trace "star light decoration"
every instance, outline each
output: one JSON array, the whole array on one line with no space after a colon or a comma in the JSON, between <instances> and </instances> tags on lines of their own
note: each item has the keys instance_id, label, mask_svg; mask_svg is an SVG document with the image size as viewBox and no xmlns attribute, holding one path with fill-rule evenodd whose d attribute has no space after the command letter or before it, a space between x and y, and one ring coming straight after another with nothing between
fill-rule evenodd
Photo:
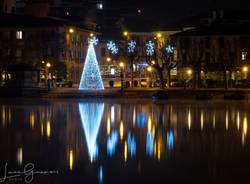
<instances>
[{"instance_id":1,"label":"star light decoration","mask_svg":"<svg viewBox=\"0 0 250 184\"><path fill-rule=\"evenodd\" d=\"M118 54L118 50L119 50L117 46L113 41L109 41L107 44L107 47L109 51L111 51L112 54Z\"/></svg>"},{"instance_id":2,"label":"star light decoration","mask_svg":"<svg viewBox=\"0 0 250 184\"><path fill-rule=\"evenodd\" d=\"M91 43L89 44L97 45L99 41L97 37L96 39L95 35L93 38L91 38L89 42Z\"/></svg>"},{"instance_id":3,"label":"star light decoration","mask_svg":"<svg viewBox=\"0 0 250 184\"><path fill-rule=\"evenodd\" d=\"M132 40L131 39L128 43L128 53L134 53L135 51L136 45L137 45L136 41Z\"/></svg>"},{"instance_id":4,"label":"star light decoration","mask_svg":"<svg viewBox=\"0 0 250 184\"><path fill-rule=\"evenodd\" d=\"M173 54L174 50L174 47L170 45L167 45L166 50L168 54Z\"/></svg>"},{"instance_id":5,"label":"star light decoration","mask_svg":"<svg viewBox=\"0 0 250 184\"><path fill-rule=\"evenodd\" d=\"M148 41L146 45L146 52L148 56L153 56L155 51L155 43L151 41Z\"/></svg>"}]
</instances>

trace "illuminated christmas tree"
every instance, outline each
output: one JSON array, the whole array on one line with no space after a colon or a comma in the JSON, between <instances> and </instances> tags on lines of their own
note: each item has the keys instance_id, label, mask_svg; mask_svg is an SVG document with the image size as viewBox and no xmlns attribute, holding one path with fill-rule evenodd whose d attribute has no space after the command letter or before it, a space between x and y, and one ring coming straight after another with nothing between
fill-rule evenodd
<instances>
[{"instance_id":1,"label":"illuminated christmas tree","mask_svg":"<svg viewBox=\"0 0 250 184\"><path fill-rule=\"evenodd\" d=\"M85 63L79 87L80 90L104 90L104 87L102 79L100 72L99 66L97 61L95 52L94 48L94 44L98 43L97 42L96 39L93 39L90 43L87 53L86 60L85 58Z\"/></svg>"}]
</instances>

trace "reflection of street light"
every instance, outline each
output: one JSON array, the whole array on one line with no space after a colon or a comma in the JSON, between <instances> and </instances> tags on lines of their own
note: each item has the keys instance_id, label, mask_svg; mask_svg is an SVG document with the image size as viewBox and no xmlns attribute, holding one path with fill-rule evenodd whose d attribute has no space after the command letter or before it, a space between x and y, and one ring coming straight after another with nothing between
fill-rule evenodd
<instances>
[{"instance_id":1,"label":"reflection of street light","mask_svg":"<svg viewBox=\"0 0 250 184\"><path fill-rule=\"evenodd\" d=\"M122 62L120 62L119 65L121 69L121 89L123 92L123 86L124 78L123 80L124 76L124 67L126 65Z\"/></svg>"}]
</instances>

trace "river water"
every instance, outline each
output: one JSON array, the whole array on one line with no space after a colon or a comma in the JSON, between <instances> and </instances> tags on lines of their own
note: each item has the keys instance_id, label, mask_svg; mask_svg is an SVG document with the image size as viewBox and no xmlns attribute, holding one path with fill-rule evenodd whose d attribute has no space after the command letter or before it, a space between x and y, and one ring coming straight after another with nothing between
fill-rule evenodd
<instances>
[{"instance_id":1,"label":"river water","mask_svg":"<svg viewBox=\"0 0 250 184\"><path fill-rule=\"evenodd\" d=\"M239 183L249 180L250 168L250 142L249 137L250 103L238 101L178 101L154 102L147 100L45 100L19 100L0 101L0 175L3 183L97 183L109 184L126 183ZM16 177L8 178L11 174L6 172L19 170L25 172ZM35 172L40 171L40 173L33 173L33 178L26 178L30 173L29 168Z\"/></svg>"}]
</instances>

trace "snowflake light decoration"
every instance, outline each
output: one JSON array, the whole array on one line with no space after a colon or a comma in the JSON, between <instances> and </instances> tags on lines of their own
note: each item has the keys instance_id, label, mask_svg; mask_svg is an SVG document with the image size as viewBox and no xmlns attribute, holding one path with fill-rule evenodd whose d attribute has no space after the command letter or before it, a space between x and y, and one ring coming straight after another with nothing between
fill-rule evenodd
<instances>
[{"instance_id":1,"label":"snowflake light decoration","mask_svg":"<svg viewBox=\"0 0 250 184\"><path fill-rule=\"evenodd\" d=\"M97 45L99 41L97 37L96 39L95 35L93 38L91 38L89 42L93 44L93 45Z\"/></svg>"},{"instance_id":2,"label":"snowflake light decoration","mask_svg":"<svg viewBox=\"0 0 250 184\"><path fill-rule=\"evenodd\" d=\"M151 41L148 41L146 45L146 51L148 56L153 56L155 51L155 43Z\"/></svg>"},{"instance_id":3,"label":"snowflake light decoration","mask_svg":"<svg viewBox=\"0 0 250 184\"><path fill-rule=\"evenodd\" d=\"M137 45L136 41L132 40L131 39L128 43L128 53L134 53L135 51L136 45Z\"/></svg>"},{"instance_id":4,"label":"snowflake light decoration","mask_svg":"<svg viewBox=\"0 0 250 184\"><path fill-rule=\"evenodd\" d=\"M168 54L172 54L174 51L174 47L170 45L167 45L166 50Z\"/></svg>"},{"instance_id":5,"label":"snowflake light decoration","mask_svg":"<svg viewBox=\"0 0 250 184\"><path fill-rule=\"evenodd\" d=\"M113 41L109 41L107 44L107 47L109 51L111 51L112 54L118 54L118 50L119 50L117 46Z\"/></svg>"}]
</instances>

